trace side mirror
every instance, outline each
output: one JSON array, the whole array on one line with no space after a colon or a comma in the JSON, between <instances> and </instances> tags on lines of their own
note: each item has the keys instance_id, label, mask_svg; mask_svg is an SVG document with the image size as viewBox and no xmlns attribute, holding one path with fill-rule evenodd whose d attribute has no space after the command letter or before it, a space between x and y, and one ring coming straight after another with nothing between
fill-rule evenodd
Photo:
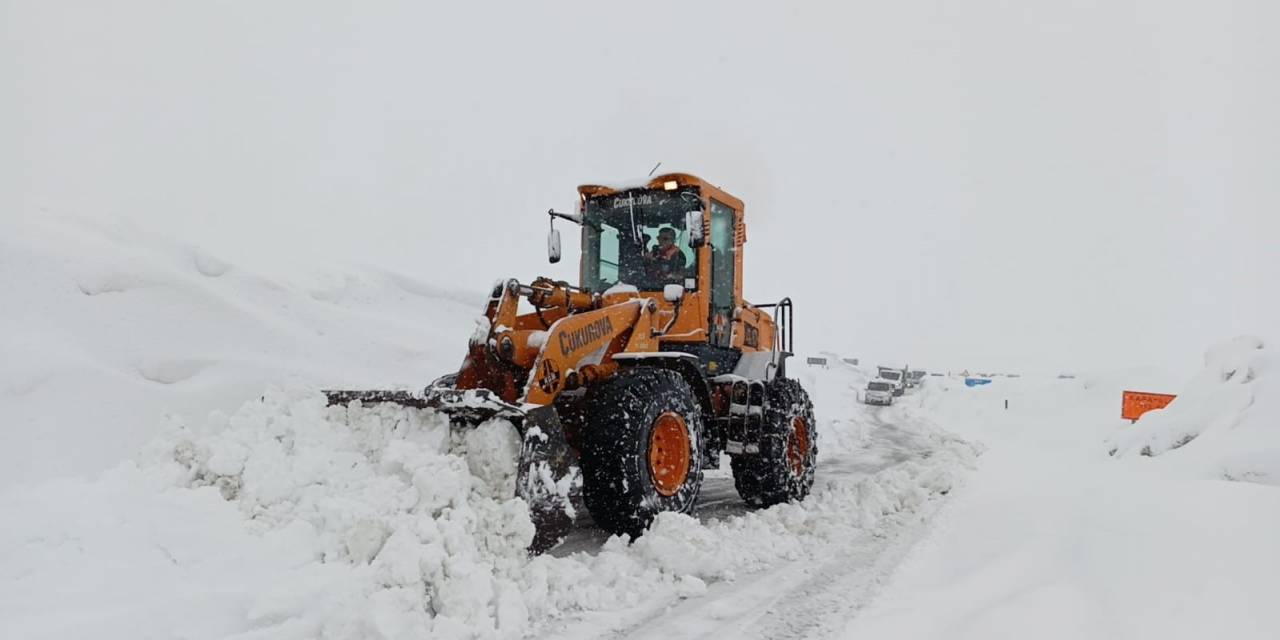
<instances>
[{"instance_id":1,"label":"side mirror","mask_svg":"<svg viewBox=\"0 0 1280 640\"><path fill-rule=\"evenodd\" d=\"M706 240L704 233L703 215L701 210L694 210L686 213L685 228L688 240L688 245L692 248L697 248L701 247L705 244Z\"/></svg>"},{"instance_id":2,"label":"side mirror","mask_svg":"<svg viewBox=\"0 0 1280 640\"><path fill-rule=\"evenodd\" d=\"M668 284L664 286L663 295L665 301L673 303L677 303L681 301L685 290L684 287L678 284Z\"/></svg>"},{"instance_id":3,"label":"side mirror","mask_svg":"<svg viewBox=\"0 0 1280 640\"><path fill-rule=\"evenodd\" d=\"M561 258L561 241L559 231L553 227L550 230L547 239L547 246L549 262L553 264L559 262Z\"/></svg>"}]
</instances>

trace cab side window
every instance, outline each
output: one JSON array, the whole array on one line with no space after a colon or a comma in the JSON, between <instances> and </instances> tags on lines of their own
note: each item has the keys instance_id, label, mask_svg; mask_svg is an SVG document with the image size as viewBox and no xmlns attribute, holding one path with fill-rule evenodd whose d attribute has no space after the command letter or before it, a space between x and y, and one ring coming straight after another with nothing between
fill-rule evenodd
<instances>
[{"instance_id":1,"label":"cab side window","mask_svg":"<svg viewBox=\"0 0 1280 640\"><path fill-rule=\"evenodd\" d=\"M711 202L711 226L710 243L712 258L711 310L712 316L713 338L717 326L725 327L726 331L720 342L728 342L727 330L728 322L731 318L734 305L734 273L735 257L734 232L735 222L733 208L713 200Z\"/></svg>"},{"instance_id":2,"label":"cab side window","mask_svg":"<svg viewBox=\"0 0 1280 640\"><path fill-rule=\"evenodd\" d=\"M618 230L603 224L603 228L600 234L599 251L599 277L601 281L610 285L616 284L619 279L619 249Z\"/></svg>"}]
</instances>

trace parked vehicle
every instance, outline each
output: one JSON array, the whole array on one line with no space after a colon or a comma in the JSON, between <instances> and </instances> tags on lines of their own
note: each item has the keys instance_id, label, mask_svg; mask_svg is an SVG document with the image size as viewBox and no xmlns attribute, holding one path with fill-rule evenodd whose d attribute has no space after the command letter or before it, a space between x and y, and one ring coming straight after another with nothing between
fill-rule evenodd
<instances>
[{"instance_id":1,"label":"parked vehicle","mask_svg":"<svg viewBox=\"0 0 1280 640\"><path fill-rule=\"evenodd\" d=\"M889 381L894 384L893 396L903 396L907 387L907 375L908 369L905 367L894 367L880 366L878 369L878 378Z\"/></svg>"},{"instance_id":2,"label":"parked vehicle","mask_svg":"<svg viewBox=\"0 0 1280 640\"><path fill-rule=\"evenodd\" d=\"M881 379L873 379L868 382L867 387L864 393L864 403L870 405L880 405L887 406L892 405L895 394L896 384L892 381Z\"/></svg>"}]
</instances>

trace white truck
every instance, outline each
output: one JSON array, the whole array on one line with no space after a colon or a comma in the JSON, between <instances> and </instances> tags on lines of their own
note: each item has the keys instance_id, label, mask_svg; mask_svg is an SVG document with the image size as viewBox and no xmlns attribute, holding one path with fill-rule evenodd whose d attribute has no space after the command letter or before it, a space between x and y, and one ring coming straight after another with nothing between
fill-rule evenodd
<instances>
[{"instance_id":1,"label":"white truck","mask_svg":"<svg viewBox=\"0 0 1280 640\"><path fill-rule=\"evenodd\" d=\"M880 405L887 406L892 405L896 386L892 381L878 378L869 380L863 397L864 403L870 405Z\"/></svg>"},{"instance_id":2,"label":"white truck","mask_svg":"<svg viewBox=\"0 0 1280 640\"><path fill-rule=\"evenodd\" d=\"M888 381L894 385L893 396L901 396L905 393L907 386L907 379L908 367L878 366L878 378Z\"/></svg>"}]
</instances>

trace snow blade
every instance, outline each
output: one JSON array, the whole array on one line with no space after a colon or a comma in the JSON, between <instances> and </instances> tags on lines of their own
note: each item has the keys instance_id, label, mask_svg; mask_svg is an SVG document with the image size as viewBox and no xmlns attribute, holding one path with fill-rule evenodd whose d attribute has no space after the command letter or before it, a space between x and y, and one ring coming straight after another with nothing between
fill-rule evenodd
<instances>
[{"instance_id":1,"label":"snow blade","mask_svg":"<svg viewBox=\"0 0 1280 640\"><path fill-rule=\"evenodd\" d=\"M425 397L403 390L323 390L328 400L327 404L331 406L345 406L357 401L363 404L390 403L416 408L428 408Z\"/></svg>"},{"instance_id":2,"label":"snow blade","mask_svg":"<svg viewBox=\"0 0 1280 640\"><path fill-rule=\"evenodd\" d=\"M357 401L363 404L388 403L420 409L434 409L448 414L454 422L471 423L473 426L494 417L518 421L524 417L524 413L518 406L504 401L487 389L472 389L464 390L442 386L433 386L417 393L405 390L324 390L329 406L345 406Z\"/></svg>"},{"instance_id":3,"label":"snow blade","mask_svg":"<svg viewBox=\"0 0 1280 640\"><path fill-rule=\"evenodd\" d=\"M584 508L581 495L582 479L576 454L568 444L555 406L535 407L527 412L484 389L463 390L441 385L434 385L420 393L398 390L325 390L329 405L346 405L357 401L363 404L389 403L420 409L434 409L448 414L454 427L472 428L489 419L496 418L509 420L524 435L517 471L516 495L526 501L536 532L529 548L531 554L540 554L559 544L569 533L579 509Z\"/></svg>"}]
</instances>

